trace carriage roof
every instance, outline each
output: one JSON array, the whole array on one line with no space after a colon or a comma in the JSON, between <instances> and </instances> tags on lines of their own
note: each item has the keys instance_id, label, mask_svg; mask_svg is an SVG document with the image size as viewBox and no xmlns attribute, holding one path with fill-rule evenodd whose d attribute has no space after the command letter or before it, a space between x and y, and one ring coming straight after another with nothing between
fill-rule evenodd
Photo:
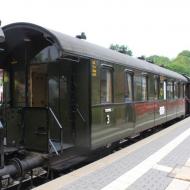
<instances>
[{"instance_id":1,"label":"carriage roof","mask_svg":"<svg viewBox=\"0 0 190 190\"><path fill-rule=\"evenodd\" d=\"M182 75L173 71L164 68L159 66L142 60L136 59L130 56L122 54L112 50L87 42L87 41L72 37L65 34L44 28L40 26L29 23L15 23L3 27L3 31L11 33L11 30L17 29L23 32L26 31L31 31L29 32L35 31L40 33L43 37L47 37L55 42L61 52L66 52L83 56L96 59L115 63L125 65L131 68L138 69L146 72L150 72L159 75L161 75L184 81L188 80ZM10 41L9 43L15 43Z\"/></svg>"}]
</instances>

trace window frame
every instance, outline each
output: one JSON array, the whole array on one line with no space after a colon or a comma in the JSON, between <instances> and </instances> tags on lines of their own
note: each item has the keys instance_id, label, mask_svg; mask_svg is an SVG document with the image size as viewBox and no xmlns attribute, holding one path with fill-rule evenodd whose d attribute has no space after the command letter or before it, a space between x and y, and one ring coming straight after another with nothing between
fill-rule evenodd
<instances>
[{"instance_id":1,"label":"window frame","mask_svg":"<svg viewBox=\"0 0 190 190\"><path fill-rule=\"evenodd\" d=\"M182 96L183 100L186 96L186 84L184 83L182 83L183 89L183 98Z\"/></svg>"},{"instance_id":2,"label":"window frame","mask_svg":"<svg viewBox=\"0 0 190 190\"><path fill-rule=\"evenodd\" d=\"M154 75L154 90L155 96L154 100L159 100L159 76L158 75Z\"/></svg>"},{"instance_id":3,"label":"window frame","mask_svg":"<svg viewBox=\"0 0 190 190\"><path fill-rule=\"evenodd\" d=\"M132 70L126 69L124 71L124 102L133 102L134 100L134 72ZM125 82L127 82L126 79L126 78L128 74L131 78L131 99L126 100L126 85L127 85L129 84Z\"/></svg>"},{"instance_id":4,"label":"window frame","mask_svg":"<svg viewBox=\"0 0 190 190\"><path fill-rule=\"evenodd\" d=\"M165 77L161 75L159 75L158 78L158 100L162 101L167 100L167 81ZM160 96L161 88L160 89L161 85L160 86L161 82L162 80L163 88L163 97Z\"/></svg>"},{"instance_id":5,"label":"window frame","mask_svg":"<svg viewBox=\"0 0 190 190\"><path fill-rule=\"evenodd\" d=\"M184 96L183 83L181 81L179 84L179 90L180 94L179 92L180 96L180 98L181 100Z\"/></svg>"},{"instance_id":6,"label":"window frame","mask_svg":"<svg viewBox=\"0 0 190 190\"><path fill-rule=\"evenodd\" d=\"M114 103L114 88L113 90L114 86L114 70L113 66L105 64L101 64L100 69L100 104L110 104ZM101 74L102 70L106 70L110 71L111 77L111 98L110 102L104 101L102 101L102 91L101 78Z\"/></svg>"},{"instance_id":7,"label":"window frame","mask_svg":"<svg viewBox=\"0 0 190 190\"><path fill-rule=\"evenodd\" d=\"M179 94L178 81L174 81L174 87L173 85L174 89L174 98L176 101L179 97Z\"/></svg>"},{"instance_id":8,"label":"window frame","mask_svg":"<svg viewBox=\"0 0 190 190\"><path fill-rule=\"evenodd\" d=\"M146 73L141 73L141 92L142 98L141 96L141 101L145 102L148 101L148 74ZM144 93L143 88L143 79L145 79L145 85L146 83L145 90L145 96L142 94L144 94L143 91Z\"/></svg>"},{"instance_id":9,"label":"window frame","mask_svg":"<svg viewBox=\"0 0 190 190\"><path fill-rule=\"evenodd\" d=\"M134 101L137 102L147 102L148 100L148 80L146 79L148 79L147 75L148 77L147 73L140 72L136 72L138 73L135 73L133 78L134 84L133 82L134 86ZM145 93L146 91L146 95L144 99L143 96L144 98L143 93L143 78L145 78L146 89ZM140 87L139 89L136 87Z\"/></svg>"},{"instance_id":10,"label":"window frame","mask_svg":"<svg viewBox=\"0 0 190 190\"><path fill-rule=\"evenodd\" d=\"M153 101L158 100L158 75L157 75L150 73L147 77L147 84L148 94L147 92L148 96L148 101ZM151 83L152 81L150 80L153 80L153 83ZM152 86L153 88L153 89L151 88Z\"/></svg>"},{"instance_id":11,"label":"window frame","mask_svg":"<svg viewBox=\"0 0 190 190\"><path fill-rule=\"evenodd\" d=\"M168 79L166 85L167 86L166 89L167 96L167 100L174 100L174 81L170 79ZM167 84L171 84L171 87L172 91L168 91L170 90L168 89L169 85ZM168 92L172 93L170 94L168 94ZM169 97L169 95L170 95L170 96Z\"/></svg>"}]
</instances>

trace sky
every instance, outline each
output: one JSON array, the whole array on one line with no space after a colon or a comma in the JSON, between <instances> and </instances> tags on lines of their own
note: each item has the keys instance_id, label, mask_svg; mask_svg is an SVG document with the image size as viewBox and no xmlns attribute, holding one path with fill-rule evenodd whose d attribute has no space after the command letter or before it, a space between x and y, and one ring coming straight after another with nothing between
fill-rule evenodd
<instances>
[{"instance_id":1,"label":"sky","mask_svg":"<svg viewBox=\"0 0 190 190\"><path fill-rule=\"evenodd\" d=\"M36 24L73 36L85 32L87 36L87 41L109 48L110 44L115 43L127 45L132 50L135 57L143 55L147 56L156 55L166 56L170 58L174 58L183 50L190 50L190 0L0 0L0 19L2 22L2 26L16 22L28 22Z\"/></svg>"}]
</instances>

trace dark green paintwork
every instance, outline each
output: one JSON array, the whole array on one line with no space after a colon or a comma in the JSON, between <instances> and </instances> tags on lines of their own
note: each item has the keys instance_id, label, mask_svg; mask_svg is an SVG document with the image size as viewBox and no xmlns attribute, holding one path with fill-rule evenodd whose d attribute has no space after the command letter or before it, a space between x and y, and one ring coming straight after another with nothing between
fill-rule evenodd
<instances>
[{"instance_id":1,"label":"dark green paintwork","mask_svg":"<svg viewBox=\"0 0 190 190\"><path fill-rule=\"evenodd\" d=\"M47 124L48 118L48 111L47 109L39 108L26 108L22 111L24 111L24 145L27 149L32 150L43 152L48 152L48 122Z\"/></svg>"},{"instance_id":2,"label":"dark green paintwork","mask_svg":"<svg viewBox=\"0 0 190 190\"><path fill-rule=\"evenodd\" d=\"M184 105L182 102L180 106L175 100L168 100L167 99L167 103L163 100L154 100L154 92L148 85L149 92L151 92L151 96L148 100L142 101L136 101L135 98L133 102L125 102L124 97L124 74L126 69L131 70L130 68L125 67L121 65L114 64L96 60L96 77L91 72L92 96L92 110L91 143L92 149L105 145L136 134L145 130L161 124L172 119L180 116L185 114ZM100 101L100 72L102 64L111 66L113 69L113 96L114 98L112 103L108 104L102 104ZM142 75L142 71L133 70L133 75ZM150 75L150 80L154 80L154 75L152 74L146 73L148 78ZM106 124L107 114L110 119L110 124ZM160 107L164 107L165 110L163 114L160 111ZM111 112L105 113L105 109L111 109ZM172 108L171 104L169 108L169 101L171 102L173 106ZM167 116L167 114L173 114L172 117ZM133 89L136 90L135 84ZM148 84L154 85L149 82ZM180 112L177 115L177 111ZM148 97L150 94L148 93Z\"/></svg>"},{"instance_id":3,"label":"dark green paintwork","mask_svg":"<svg viewBox=\"0 0 190 190\"><path fill-rule=\"evenodd\" d=\"M5 116L4 116L6 120L6 125L7 143L9 145L19 145L21 143L23 131L23 126L22 113L23 113L21 108L7 108L6 111Z\"/></svg>"}]
</instances>

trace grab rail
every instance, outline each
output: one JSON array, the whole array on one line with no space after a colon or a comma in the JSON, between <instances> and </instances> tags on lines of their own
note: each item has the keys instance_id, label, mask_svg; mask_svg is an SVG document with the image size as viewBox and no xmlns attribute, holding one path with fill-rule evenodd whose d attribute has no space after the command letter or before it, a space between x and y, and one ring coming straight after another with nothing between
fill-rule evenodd
<instances>
[{"instance_id":1,"label":"grab rail","mask_svg":"<svg viewBox=\"0 0 190 190\"><path fill-rule=\"evenodd\" d=\"M63 128L61 124L53 111L51 107L48 107L48 109L51 113L52 115L59 127L61 130Z\"/></svg>"},{"instance_id":2,"label":"grab rail","mask_svg":"<svg viewBox=\"0 0 190 190\"><path fill-rule=\"evenodd\" d=\"M50 138L49 141L50 144L53 148L56 154L56 155L60 155L59 154L56 148Z\"/></svg>"},{"instance_id":3,"label":"grab rail","mask_svg":"<svg viewBox=\"0 0 190 190\"><path fill-rule=\"evenodd\" d=\"M78 114L84 123L86 123L86 120L81 112L79 108L79 106L80 105L76 104L76 108L75 109Z\"/></svg>"},{"instance_id":4,"label":"grab rail","mask_svg":"<svg viewBox=\"0 0 190 190\"><path fill-rule=\"evenodd\" d=\"M41 109L44 109L48 112L46 113L50 113L52 117L61 131L60 136L60 144L61 154L63 150L63 127L60 122L56 115L52 109L52 108L48 106L49 107L25 107L23 108L38 109L40 108ZM51 139L50 138L50 132L49 130L47 134L48 137L48 141L51 146L57 155L59 155L59 153L56 147L56 145L55 147ZM48 119L49 121L49 116Z\"/></svg>"},{"instance_id":5,"label":"grab rail","mask_svg":"<svg viewBox=\"0 0 190 190\"><path fill-rule=\"evenodd\" d=\"M79 109L77 108L76 110L83 122L85 123L86 121L83 116Z\"/></svg>"},{"instance_id":6,"label":"grab rail","mask_svg":"<svg viewBox=\"0 0 190 190\"><path fill-rule=\"evenodd\" d=\"M56 122L59 127L61 131L60 136L60 140L61 142L60 141L61 145L61 154L63 150L63 127L56 116L51 107L48 107L48 109ZM55 150L57 151L55 151L57 155L58 153L58 152L55 146L53 144L49 138L50 141L49 141L51 145L52 145L54 150Z\"/></svg>"}]
</instances>

